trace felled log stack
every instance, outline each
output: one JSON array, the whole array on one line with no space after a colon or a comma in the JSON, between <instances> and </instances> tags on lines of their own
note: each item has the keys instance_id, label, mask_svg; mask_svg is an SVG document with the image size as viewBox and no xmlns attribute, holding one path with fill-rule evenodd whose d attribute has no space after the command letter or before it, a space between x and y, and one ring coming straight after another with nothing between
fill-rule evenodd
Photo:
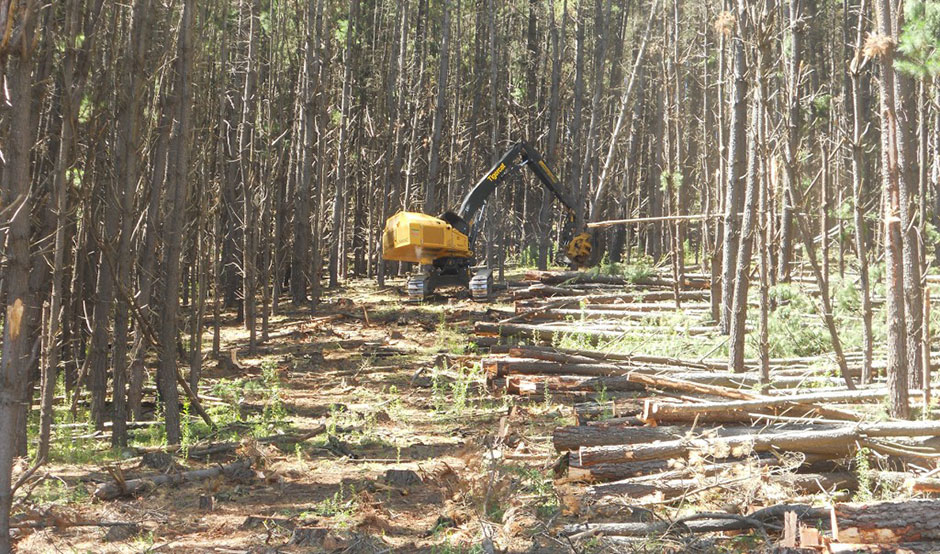
<instances>
[{"instance_id":1,"label":"felled log stack","mask_svg":"<svg viewBox=\"0 0 940 554\"><path fill-rule=\"evenodd\" d=\"M762 382L758 360L746 359L744 373L729 373L727 359L691 359L610 351L622 337L664 334L716 334L715 326L703 325L711 311L708 282L702 275L688 278L678 286L668 277L654 275L640 279L569 272L528 272L529 286L513 290L514 311L490 312L490 319L474 325L480 343L491 347L482 362L490 388L498 393L532 397L552 396L569 404L576 424L555 427L552 439L560 458L555 467L555 486L563 512L591 522L564 527L560 534L573 540L604 536L617 543L658 535L755 530L766 533L784 530L781 547L811 547L813 552L874 551L866 543L903 545L910 551L921 551L913 543L940 541L936 519L940 501L845 504L855 490L901 490L918 495L940 494L940 478L926 473L940 457L940 422L871 421L889 393L883 383L846 391L844 381L826 374L825 356L771 358L770 382ZM722 511L656 520L641 517L647 505L720 506ZM851 377L859 377L862 352L845 352ZM795 498L824 499L832 505L771 504ZM574 337L588 349L558 349L559 338ZM891 471L867 470L861 461L875 457ZM694 325L677 325L674 315L682 311ZM923 394L911 391L912 406L922 406Z\"/></svg>"}]
</instances>

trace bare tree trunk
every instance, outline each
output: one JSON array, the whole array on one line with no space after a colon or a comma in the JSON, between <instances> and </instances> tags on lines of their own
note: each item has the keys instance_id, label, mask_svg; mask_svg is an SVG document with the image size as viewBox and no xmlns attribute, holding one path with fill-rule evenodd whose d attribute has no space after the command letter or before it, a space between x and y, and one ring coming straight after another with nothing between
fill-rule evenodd
<instances>
[{"instance_id":1,"label":"bare tree trunk","mask_svg":"<svg viewBox=\"0 0 940 554\"><path fill-rule=\"evenodd\" d=\"M899 202L902 236L903 283L907 349L908 385L914 387L920 387L923 374L922 343L923 312L922 299L923 295L920 240L916 218L919 174L917 161L916 118L916 99L913 78L895 68L894 85L894 111L896 119L896 139L899 182ZM896 45L904 20L903 2L899 2L897 10L892 20L893 26L891 37Z\"/></svg>"},{"instance_id":2,"label":"bare tree trunk","mask_svg":"<svg viewBox=\"0 0 940 554\"><path fill-rule=\"evenodd\" d=\"M746 155L746 99L747 93L746 68L743 37L740 28L735 31L732 43L734 84L731 92L732 114L727 167L724 226L722 274L722 307L719 326L722 333L726 334L730 333L730 321L732 313L734 277L740 240L740 224L738 214L742 211L744 198L741 180L745 173ZM737 10L734 16L739 19L747 16Z\"/></svg>"},{"instance_id":3,"label":"bare tree trunk","mask_svg":"<svg viewBox=\"0 0 940 554\"><path fill-rule=\"evenodd\" d=\"M345 246L341 241L344 213L345 215L345 195L347 184L347 152L349 137L349 120L351 116L352 98L352 82L355 63L353 51L359 8L359 0L349 0L348 19L344 60L344 72L341 105L341 117L339 125L339 137L337 147L338 152L336 188L334 198L332 214L332 231L330 245L329 276L329 286L333 288L338 286L339 280L340 257L345 255Z\"/></svg>"},{"instance_id":4,"label":"bare tree trunk","mask_svg":"<svg viewBox=\"0 0 940 554\"><path fill-rule=\"evenodd\" d=\"M904 280L902 260L902 217L900 201L900 191L897 136L897 120L895 112L895 72L893 64L893 53L889 50L880 56L881 77L880 81L883 199L885 203L885 247L887 334L887 372L891 401L890 412L893 417L907 418L909 414L908 395L908 357L905 331L907 327L904 300ZM892 24L894 18L891 3L887 0L874 0L877 33L886 37L893 37Z\"/></svg>"},{"instance_id":5,"label":"bare tree trunk","mask_svg":"<svg viewBox=\"0 0 940 554\"><path fill-rule=\"evenodd\" d=\"M802 55L803 39L805 34L802 8L803 0L790 0L787 8L790 44L787 65L787 139L784 154L784 169L787 182L786 191L798 186L799 172L799 162L797 158L800 140L802 123L800 100L800 84L802 77ZM777 279L782 282L789 282L793 248L793 213L794 199L785 191L782 198L783 205L780 224L780 247L778 256Z\"/></svg>"},{"instance_id":6,"label":"bare tree trunk","mask_svg":"<svg viewBox=\"0 0 940 554\"><path fill-rule=\"evenodd\" d=\"M397 195L401 168L401 148L400 131L404 81L402 77L404 73L403 68L407 48L406 44L407 18L409 2L399 2L395 18L395 40L390 54L391 64L387 76L385 93L386 109L390 123L386 137L386 156L389 161L385 166L380 219L383 223L388 218L393 195ZM377 282L380 287L385 286L386 264L380 255L377 268ZM381 244L381 238L377 241Z\"/></svg>"},{"instance_id":7,"label":"bare tree trunk","mask_svg":"<svg viewBox=\"0 0 940 554\"><path fill-rule=\"evenodd\" d=\"M305 78L302 88L304 92L302 133L304 138L300 177L295 191L294 204L294 236L290 283L292 299L295 307L307 302L307 286L311 279L310 274L312 263L311 205L317 109L316 93L319 87L314 84L318 77L316 68L317 58L315 31L318 0L308 0L307 11L305 53Z\"/></svg>"},{"instance_id":8,"label":"bare tree trunk","mask_svg":"<svg viewBox=\"0 0 940 554\"><path fill-rule=\"evenodd\" d=\"M733 291L732 314L729 331L730 339L729 370L736 372L745 372L744 361L746 314L747 309L752 249L754 234L757 227L757 204L760 194L760 179L758 175L757 137L760 133L759 128L763 118L756 102L752 114L752 127L748 143L748 164L744 213L740 240L737 257L737 267ZM757 80L761 78L758 72Z\"/></svg>"},{"instance_id":9,"label":"bare tree trunk","mask_svg":"<svg viewBox=\"0 0 940 554\"><path fill-rule=\"evenodd\" d=\"M872 321L873 317L868 260L868 251L866 243L867 229L863 204L863 157L864 153L860 74L862 59L862 45L865 16L865 0L860 2L855 47L855 56L850 67L852 98L852 116L853 120L852 145L853 220L855 228L855 246L859 268L859 290L861 298L863 329L863 340L862 344L863 356L861 381L864 385L870 382L872 375L873 341Z\"/></svg>"},{"instance_id":10,"label":"bare tree trunk","mask_svg":"<svg viewBox=\"0 0 940 554\"><path fill-rule=\"evenodd\" d=\"M12 498L12 469L16 448L16 441L22 409L28 400L27 390L34 348L26 331L30 326L39 325L40 308L30 296L28 284L31 265L29 246L32 199L30 195L30 151L33 143L31 94L32 90L32 74L31 47L37 7L35 2L26 2L19 17L23 39L9 52L4 52L0 46L0 55L13 54L8 59L5 77L8 102L0 107L2 118L10 122L10 135L0 165L0 197L4 206L21 206L12 212L6 234L7 248L5 253L8 260L5 269L4 284L6 297L2 352L0 356L0 554L8 554L12 549L9 535Z\"/></svg>"},{"instance_id":11,"label":"bare tree trunk","mask_svg":"<svg viewBox=\"0 0 940 554\"><path fill-rule=\"evenodd\" d=\"M160 330L160 351L157 383L164 405L166 437L169 444L178 444L181 439L179 404L179 395L177 387L177 377L178 373L176 340L178 328L179 289L180 285L180 260L182 240L182 229L176 225L166 225L164 229L165 241L164 266L165 270L164 313ZM176 162L168 180L167 221L182 221L187 199L186 190L189 171L189 135L191 131L192 89L191 83L193 14L194 0L184 0L183 11L180 27L176 76L177 82L176 98L171 104L177 111L177 122L173 133L171 150Z\"/></svg>"},{"instance_id":12,"label":"bare tree trunk","mask_svg":"<svg viewBox=\"0 0 940 554\"><path fill-rule=\"evenodd\" d=\"M569 190L577 201L575 227L579 229L583 228L585 220L583 202L577 199L583 198L581 187L582 161L581 156L581 128L583 107L584 85L584 54L585 32L585 16L583 8L584 2L579 1L577 13L576 36L575 79L573 93L573 99L572 118L569 129L569 157L568 174Z\"/></svg>"},{"instance_id":13,"label":"bare tree trunk","mask_svg":"<svg viewBox=\"0 0 940 554\"><path fill-rule=\"evenodd\" d=\"M605 22L610 12L610 0L607 1L606 11L602 0L595 0L595 47L593 67L594 77L592 85L591 114L587 131L585 154L585 160L597 160L597 137L599 124L598 119L602 117L601 108L601 100L604 94L604 66L607 50L607 26ZM593 198L588 215L588 220L593 221L595 217L600 217L600 212L603 195L596 192L597 187L592 186L592 178L596 178L589 164L582 172L580 189L581 193L576 198L586 197ZM598 247L591 255L597 260L603 252ZM580 199L578 204L585 204Z\"/></svg>"},{"instance_id":14,"label":"bare tree trunk","mask_svg":"<svg viewBox=\"0 0 940 554\"><path fill-rule=\"evenodd\" d=\"M127 446L127 404L126 387L128 371L127 356L129 324L129 304L132 300L131 281L133 262L131 251L131 240L135 225L134 204L140 173L138 161L138 152L140 145L140 109L145 92L145 58L149 37L149 22L147 18L151 8L151 0L138 0L134 5L128 50L123 75L123 110L120 121L119 144L119 183L123 187L116 193L120 203L121 229L117 252L117 284L123 290L117 295L114 318L114 337L112 355L113 390L112 397L112 446Z\"/></svg>"},{"instance_id":15,"label":"bare tree trunk","mask_svg":"<svg viewBox=\"0 0 940 554\"><path fill-rule=\"evenodd\" d=\"M560 115L560 90L562 63L563 59L562 46L565 42L566 35L567 9L567 0L563 1L560 29L555 20L554 9L550 3L550 31L552 47L552 66L550 90L549 95L547 141L546 159L553 168L557 160L558 134L558 126ZM551 242L551 214L550 207L553 200L552 194L544 189L539 213L540 233L539 240L537 266L543 270L547 268L549 250Z\"/></svg>"},{"instance_id":16,"label":"bare tree trunk","mask_svg":"<svg viewBox=\"0 0 940 554\"><path fill-rule=\"evenodd\" d=\"M258 271L259 213L262 196L257 180L257 172L255 156L255 124L256 94L258 78L260 21L260 0L249 0L248 5L247 23L248 39L247 65L241 101L241 119L239 127L239 168L243 201L243 254L242 258L243 280L243 309L245 325L249 333L249 352L255 352L257 347L257 305Z\"/></svg>"},{"instance_id":17,"label":"bare tree trunk","mask_svg":"<svg viewBox=\"0 0 940 554\"><path fill-rule=\"evenodd\" d=\"M443 0L441 7L442 11L442 37L440 45L439 66L436 106L434 112L433 126L431 139L428 175L425 185L424 212L430 214L437 214L440 209L441 188L440 183L440 154L444 119L446 107L448 74L449 70L450 28L450 15L449 0Z\"/></svg>"}]
</instances>

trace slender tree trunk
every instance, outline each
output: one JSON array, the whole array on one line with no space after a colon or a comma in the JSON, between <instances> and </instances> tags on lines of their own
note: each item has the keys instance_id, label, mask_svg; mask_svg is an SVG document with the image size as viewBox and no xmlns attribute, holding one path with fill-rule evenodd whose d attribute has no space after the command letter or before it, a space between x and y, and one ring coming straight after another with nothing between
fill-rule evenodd
<instances>
[{"instance_id":1,"label":"slender tree trunk","mask_svg":"<svg viewBox=\"0 0 940 554\"><path fill-rule=\"evenodd\" d=\"M182 229L175 225L165 225L165 243L164 268L165 279L164 296L164 313L160 330L160 350L158 374L158 386L164 405L166 436L169 444L178 444L181 439L179 404L179 395L177 387L177 344L180 273L180 262L182 239ZM176 76L177 82L176 99L172 104L177 114L177 122L173 133L171 149L176 162L168 180L167 215L168 221L181 221L186 210L186 192L189 169L189 135L191 131L191 97L192 37L194 0L184 0L183 11L180 27Z\"/></svg>"},{"instance_id":2,"label":"slender tree trunk","mask_svg":"<svg viewBox=\"0 0 940 554\"><path fill-rule=\"evenodd\" d=\"M117 252L117 282L121 290L116 299L114 321L114 338L112 352L113 391L112 396L112 446L127 446L126 422L127 418L126 386L128 373L127 356L129 321L129 302L133 301L130 287L133 262L131 251L131 242L135 224L134 201L140 177L138 154L140 143L140 109L145 92L145 58L149 37L149 23L147 19L151 9L151 0L138 0L134 5L129 44L123 75L123 84L124 103L120 121L119 144L119 182L121 189L116 191L120 203L121 229Z\"/></svg>"},{"instance_id":3,"label":"slender tree trunk","mask_svg":"<svg viewBox=\"0 0 940 554\"><path fill-rule=\"evenodd\" d=\"M744 214L738 251L736 273L733 291L732 316L730 323L730 343L729 370L736 372L745 372L744 360L746 316L750 275L752 248L757 225L757 205L760 194L760 178L758 174L757 137L760 133L759 128L763 118L756 101L751 116L753 122L748 144L748 157ZM761 78L759 73L757 79Z\"/></svg>"},{"instance_id":4,"label":"slender tree trunk","mask_svg":"<svg viewBox=\"0 0 940 554\"><path fill-rule=\"evenodd\" d=\"M722 333L726 334L730 333L730 321L732 313L734 277L740 240L740 222L738 214L742 211L744 198L741 181L745 174L746 156L746 100L747 92L746 67L743 38L739 28L732 39L733 73L734 82L731 92L732 116L729 140L729 153L726 184L722 273L722 307L719 326ZM734 15L739 19L747 16L738 10Z\"/></svg>"},{"instance_id":5,"label":"slender tree trunk","mask_svg":"<svg viewBox=\"0 0 940 554\"><path fill-rule=\"evenodd\" d=\"M447 87L449 67L450 31L450 15L449 0L443 0L441 7L442 11L442 37L440 45L439 66L436 106L434 112L433 125L430 148L430 155L428 176L425 186L424 212L430 214L436 214L441 210L439 199L441 195L440 174L440 151L442 147L442 136L447 97Z\"/></svg>"},{"instance_id":6,"label":"slender tree trunk","mask_svg":"<svg viewBox=\"0 0 940 554\"><path fill-rule=\"evenodd\" d=\"M344 58L344 69L343 86L341 102L341 117L339 125L337 172L336 188L334 198L332 214L332 231L330 243L329 278L329 286L334 289L339 283L340 256L345 255L345 246L341 241L344 213L345 215L345 196L347 184L347 153L352 102L352 82L355 63L353 49L359 10L359 0L349 0L345 53Z\"/></svg>"},{"instance_id":7,"label":"slender tree trunk","mask_svg":"<svg viewBox=\"0 0 940 554\"><path fill-rule=\"evenodd\" d=\"M243 286L243 309L245 325L249 333L249 352L254 353L257 347L257 308L259 224L262 195L257 182L258 175L255 156L255 124L259 57L260 17L261 4L259 0L249 0L248 5L248 49L246 61L247 65L241 101L241 119L239 127L239 167L243 205L243 248L242 252Z\"/></svg>"},{"instance_id":8,"label":"slender tree trunk","mask_svg":"<svg viewBox=\"0 0 940 554\"><path fill-rule=\"evenodd\" d=\"M923 316L922 299L923 295L920 239L916 219L919 173L917 161L916 118L916 99L913 78L895 68L894 85L894 110L896 121L896 139L899 182L898 187L902 237L903 282L907 349L908 385L920 388L923 374L922 338ZM891 36L896 44L904 21L904 3L899 1L897 11L892 19L893 28Z\"/></svg>"},{"instance_id":9,"label":"slender tree trunk","mask_svg":"<svg viewBox=\"0 0 940 554\"><path fill-rule=\"evenodd\" d=\"M908 395L908 357L905 331L907 327L904 300L904 280L902 258L902 218L900 202L900 186L897 120L895 112L895 72L893 64L893 52L889 51L881 54L878 61L881 69L880 83L883 199L885 203L885 239L887 346L887 374L891 400L890 412L893 417L907 418L909 414ZM876 33L886 37L893 37L892 24L894 18L891 3L887 0L875 0L874 5L876 16Z\"/></svg>"},{"instance_id":10,"label":"slender tree trunk","mask_svg":"<svg viewBox=\"0 0 940 554\"><path fill-rule=\"evenodd\" d=\"M307 4L305 67L306 77L302 86L304 93L302 134L304 139L300 176L295 192L294 205L294 236L290 283L291 289L292 301L297 307L307 301L307 287L310 280L312 246L311 217L312 184L314 173L315 138L316 130L317 104L315 80L318 78L316 66L317 55L315 31L318 0L309 0Z\"/></svg>"},{"instance_id":11,"label":"slender tree trunk","mask_svg":"<svg viewBox=\"0 0 940 554\"><path fill-rule=\"evenodd\" d=\"M864 385L870 382L872 375L873 341L872 321L873 317L868 260L868 249L866 244L867 228L863 203L863 192L865 188L862 181L864 168L863 156L864 152L860 73L862 58L862 46L866 1L862 0L860 4L855 45L855 56L850 67L852 98L852 176L853 198L853 220L855 228L855 246L859 268L859 291L861 298L863 333L862 349L863 355L861 381Z\"/></svg>"},{"instance_id":12,"label":"slender tree trunk","mask_svg":"<svg viewBox=\"0 0 940 554\"><path fill-rule=\"evenodd\" d=\"M550 30L552 49L552 65L548 112L547 147L546 154L547 162L552 167L556 167L558 142L558 127L560 116L560 90L562 63L563 59L562 46L565 42L566 35L567 9L567 0L563 1L560 29L555 20L554 9L550 3ZM543 189L539 215L540 229L537 264L538 268L544 270L548 265L549 250L551 242L551 213L550 208L554 196L548 191Z\"/></svg>"},{"instance_id":13,"label":"slender tree trunk","mask_svg":"<svg viewBox=\"0 0 940 554\"><path fill-rule=\"evenodd\" d=\"M798 186L799 170L798 152L801 134L802 119L800 103L800 84L802 77L802 57L803 39L805 35L802 6L804 0L790 0L787 9L790 45L787 63L787 139L784 154L784 167L787 191ZM793 219L794 201L786 191L781 197L783 204L780 225L780 247L778 256L777 279L782 282L789 282L793 250Z\"/></svg>"},{"instance_id":14,"label":"slender tree trunk","mask_svg":"<svg viewBox=\"0 0 940 554\"><path fill-rule=\"evenodd\" d=\"M585 218L583 202L577 200L583 197L581 187L582 164L581 151L581 130L584 90L584 69L585 17L583 8L584 2L579 0L577 14L576 33L575 82L574 81L572 117L569 129L569 157L568 173L569 189L577 202L575 213L575 228L580 229L584 226Z\"/></svg>"},{"instance_id":15,"label":"slender tree trunk","mask_svg":"<svg viewBox=\"0 0 940 554\"><path fill-rule=\"evenodd\" d=\"M30 151L33 143L31 95L32 89L32 63L30 50L37 7L35 2L26 2L19 20L24 34L22 44L16 46L7 62L5 78L8 102L1 107L0 115L10 122L10 135L0 165L0 197L4 206L21 206L12 212L6 233L5 297L2 353L0 353L0 554L11 553L10 531L10 512L12 501L12 469L22 408L28 397L27 390L34 349L26 329L39 323L40 309L30 296L28 287L31 264L29 247L30 221L33 200L30 195Z\"/></svg>"}]
</instances>

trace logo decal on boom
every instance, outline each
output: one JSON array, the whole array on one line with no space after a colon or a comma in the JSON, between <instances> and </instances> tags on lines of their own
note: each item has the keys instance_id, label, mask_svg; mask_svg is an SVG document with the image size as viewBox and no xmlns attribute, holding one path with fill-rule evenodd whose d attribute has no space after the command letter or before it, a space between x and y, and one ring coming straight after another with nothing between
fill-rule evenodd
<instances>
[{"instance_id":1,"label":"logo decal on boom","mask_svg":"<svg viewBox=\"0 0 940 554\"><path fill-rule=\"evenodd\" d=\"M487 176L487 180L493 181L497 180L501 174L506 168L505 163L501 163L491 174Z\"/></svg>"}]
</instances>

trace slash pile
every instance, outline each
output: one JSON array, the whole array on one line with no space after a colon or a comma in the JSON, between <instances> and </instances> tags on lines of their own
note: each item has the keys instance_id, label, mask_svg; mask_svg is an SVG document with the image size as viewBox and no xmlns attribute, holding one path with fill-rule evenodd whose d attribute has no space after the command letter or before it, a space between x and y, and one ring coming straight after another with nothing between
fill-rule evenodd
<instances>
[{"instance_id":1,"label":"slash pile","mask_svg":"<svg viewBox=\"0 0 940 554\"><path fill-rule=\"evenodd\" d=\"M927 500L838 504L852 497L870 499L891 490L908 498L940 492L940 480L931 469L940 455L940 421L878 421L873 417L889 392L882 383L847 391L842 381L821 372L818 358L772 359L770 383L762 383L756 369L741 373L728 372L726 361L622 353L605 347L626 334L646 331L645 320L675 309L677 297L684 311L709 312L707 285L691 279L680 290L666 279L648 278L641 288L627 288L615 278L586 278L577 274L541 273L538 282L515 292L515 314L495 322L478 322L475 328L480 343L491 347L482 364L493 392L568 400L575 424L556 427L552 439L560 458L556 468L556 489L565 513L588 522L565 527L561 534L577 537L639 537L743 530L784 531L781 545L833 552L858 543L915 543L940 541L940 502ZM669 521L651 519L652 506L711 508L706 512ZM560 337L575 334L601 346L574 349L557 347ZM717 334L713 326L687 327L690 333ZM894 517L898 512L926 527L920 527ZM923 404L923 394L912 390L912 402ZM831 529L829 536L812 535L815 528ZM821 498L830 505L817 506Z\"/></svg>"}]
</instances>

